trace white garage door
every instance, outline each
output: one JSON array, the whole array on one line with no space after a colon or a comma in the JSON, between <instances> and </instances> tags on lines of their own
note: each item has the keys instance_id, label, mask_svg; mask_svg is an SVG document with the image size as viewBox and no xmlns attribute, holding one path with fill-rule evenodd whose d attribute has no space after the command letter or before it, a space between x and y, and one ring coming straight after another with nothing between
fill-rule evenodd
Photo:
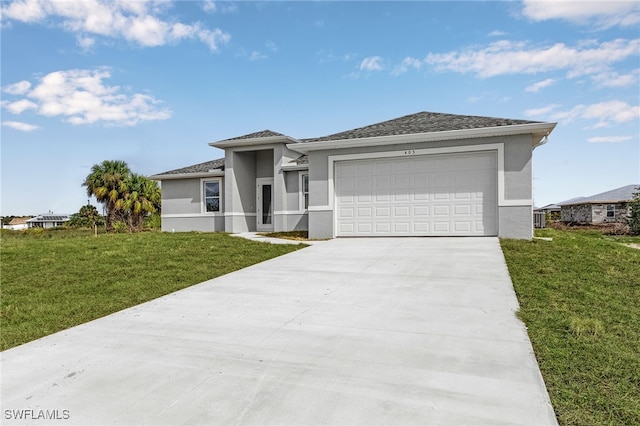
<instances>
[{"instance_id":1,"label":"white garage door","mask_svg":"<svg viewBox=\"0 0 640 426\"><path fill-rule=\"evenodd\" d=\"M335 162L336 221L337 236L497 236L497 155L495 151L476 153L412 156Z\"/></svg>"}]
</instances>

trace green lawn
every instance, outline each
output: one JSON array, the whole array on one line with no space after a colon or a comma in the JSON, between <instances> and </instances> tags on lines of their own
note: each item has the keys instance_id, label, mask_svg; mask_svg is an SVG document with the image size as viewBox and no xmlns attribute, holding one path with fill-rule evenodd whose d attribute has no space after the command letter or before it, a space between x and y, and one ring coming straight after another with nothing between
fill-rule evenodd
<instances>
[{"instance_id":1,"label":"green lawn","mask_svg":"<svg viewBox=\"0 0 640 426\"><path fill-rule=\"evenodd\" d=\"M640 237L628 237L617 239L602 236L596 232L543 230L536 235L553 238L552 242L538 240L529 241L501 240L502 246L521 307L519 315L526 325L559 422L563 425L640 425L640 250L624 246L620 243L640 243Z\"/></svg>"},{"instance_id":2,"label":"green lawn","mask_svg":"<svg viewBox=\"0 0 640 426\"><path fill-rule=\"evenodd\" d=\"M48 231L40 235L2 230L0 242L0 278L1 288L0 311L0 351L164 295L195 284L304 247L299 245L272 245L216 233L178 233L102 234L95 238L90 231Z\"/></svg>"}]
</instances>

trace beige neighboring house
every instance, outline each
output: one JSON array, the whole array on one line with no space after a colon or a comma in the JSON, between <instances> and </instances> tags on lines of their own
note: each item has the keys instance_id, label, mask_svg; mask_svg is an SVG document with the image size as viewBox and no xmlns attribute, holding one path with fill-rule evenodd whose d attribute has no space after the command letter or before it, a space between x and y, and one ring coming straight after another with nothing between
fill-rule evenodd
<instances>
[{"instance_id":1,"label":"beige neighboring house","mask_svg":"<svg viewBox=\"0 0 640 426\"><path fill-rule=\"evenodd\" d=\"M4 226L3 228L5 229L12 230L23 230L28 228L27 220L31 218L29 217L16 217L11 220L9 224Z\"/></svg>"},{"instance_id":2,"label":"beige neighboring house","mask_svg":"<svg viewBox=\"0 0 640 426\"><path fill-rule=\"evenodd\" d=\"M625 222L626 218L630 215L630 208L629 203L633 200L635 192L640 192L640 184L633 184L587 197L583 197L577 198L560 203L561 211L561 221L569 223L590 224L599 224L606 223Z\"/></svg>"}]
</instances>

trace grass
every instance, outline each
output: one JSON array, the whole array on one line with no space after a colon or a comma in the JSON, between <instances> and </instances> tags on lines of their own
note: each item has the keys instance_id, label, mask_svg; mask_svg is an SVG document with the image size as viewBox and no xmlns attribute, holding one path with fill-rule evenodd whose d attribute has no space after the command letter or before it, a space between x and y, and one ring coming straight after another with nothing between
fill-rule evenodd
<instances>
[{"instance_id":1,"label":"grass","mask_svg":"<svg viewBox=\"0 0 640 426\"><path fill-rule=\"evenodd\" d=\"M297 250L304 246L296 245L275 245L250 241L217 233L176 233L104 234L94 237L92 231L74 231L66 230L37 233L2 231L0 240L1 282L0 317L0 350L4 350L70 327L80 324L277 256Z\"/></svg>"},{"instance_id":2,"label":"grass","mask_svg":"<svg viewBox=\"0 0 640 426\"><path fill-rule=\"evenodd\" d=\"M285 232L278 232L258 233L260 235L268 237L286 239L300 241L308 241L308 231L287 231Z\"/></svg>"},{"instance_id":3,"label":"grass","mask_svg":"<svg viewBox=\"0 0 640 426\"><path fill-rule=\"evenodd\" d=\"M640 250L624 246L620 243L640 243L640 237L611 238L592 231L575 231L541 230L537 236L554 238L552 242L536 240L532 241L501 240L501 244L521 307L519 315L526 325L558 420L563 425L623 425L640 424Z\"/></svg>"}]
</instances>

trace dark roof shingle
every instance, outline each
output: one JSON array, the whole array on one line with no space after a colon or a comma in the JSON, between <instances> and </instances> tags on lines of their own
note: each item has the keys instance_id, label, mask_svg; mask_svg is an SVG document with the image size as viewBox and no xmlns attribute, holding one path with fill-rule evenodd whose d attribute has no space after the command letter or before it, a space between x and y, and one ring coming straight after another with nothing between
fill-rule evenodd
<instances>
[{"instance_id":1,"label":"dark roof shingle","mask_svg":"<svg viewBox=\"0 0 640 426\"><path fill-rule=\"evenodd\" d=\"M330 135L316 138L303 139L302 142L315 142L331 140L354 139L398 135L425 133L494 127L524 124L540 123L535 121L488 117L426 112L421 112L394 119Z\"/></svg>"},{"instance_id":2,"label":"dark roof shingle","mask_svg":"<svg viewBox=\"0 0 640 426\"><path fill-rule=\"evenodd\" d=\"M224 166L225 160L224 158L214 160L210 161L189 166L157 174L156 176L163 175L175 175L188 174L207 173L213 170L224 170Z\"/></svg>"},{"instance_id":3,"label":"dark roof shingle","mask_svg":"<svg viewBox=\"0 0 640 426\"><path fill-rule=\"evenodd\" d=\"M237 140L252 139L269 137L273 137L280 136L285 137L287 136L270 130L266 129L264 130L244 135L227 139L219 142L221 142Z\"/></svg>"},{"instance_id":4,"label":"dark roof shingle","mask_svg":"<svg viewBox=\"0 0 640 426\"><path fill-rule=\"evenodd\" d=\"M587 197L582 197L558 203L561 206L595 203L609 203L629 201L633 199L635 193L640 192L640 184L632 184Z\"/></svg>"}]
</instances>

